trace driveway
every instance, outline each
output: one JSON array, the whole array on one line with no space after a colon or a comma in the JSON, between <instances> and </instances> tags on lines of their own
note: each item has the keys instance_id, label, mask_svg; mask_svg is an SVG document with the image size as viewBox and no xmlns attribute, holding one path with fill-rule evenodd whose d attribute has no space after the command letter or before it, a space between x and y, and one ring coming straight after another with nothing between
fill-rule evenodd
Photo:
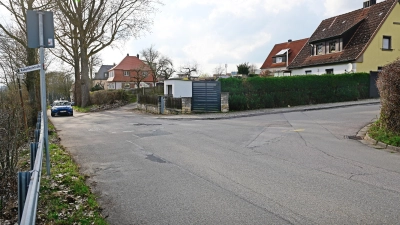
<instances>
[{"instance_id":1,"label":"driveway","mask_svg":"<svg viewBox=\"0 0 400 225\"><path fill-rule=\"evenodd\" d=\"M167 120L148 115L135 113L127 108L88 114L75 113L73 117L56 117L51 119L57 130L63 144L81 166L82 172L90 176L88 181L97 194L110 224L305 224L398 224L400 220L400 154L374 149L344 137L354 135L378 115L379 105L362 105L344 108L299 112L293 112L223 120Z\"/></svg>"}]
</instances>

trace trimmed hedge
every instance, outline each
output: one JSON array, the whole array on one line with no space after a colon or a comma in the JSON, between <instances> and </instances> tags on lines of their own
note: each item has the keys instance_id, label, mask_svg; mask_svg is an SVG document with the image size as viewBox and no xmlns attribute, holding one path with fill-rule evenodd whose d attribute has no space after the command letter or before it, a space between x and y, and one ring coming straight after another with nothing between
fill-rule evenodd
<instances>
[{"instance_id":1,"label":"trimmed hedge","mask_svg":"<svg viewBox=\"0 0 400 225\"><path fill-rule=\"evenodd\" d=\"M369 73L355 73L351 74L331 75L313 75L282 77L252 77L245 79L230 78L226 79L220 79L222 92L230 92L229 104L230 109L235 111L268 108L282 107L302 105L339 102L346 101L352 101L360 99L365 99L369 97Z\"/></svg>"},{"instance_id":2,"label":"trimmed hedge","mask_svg":"<svg viewBox=\"0 0 400 225\"><path fill-rule=\"evenodd\" d=\"M91 92L90 94L90 98L92 105L97 105L112 104L116 102L117 101L127 101L129 100L129 96L127 92L124 90L99 90L101 91Z\"/></svg>"}]
</instances>

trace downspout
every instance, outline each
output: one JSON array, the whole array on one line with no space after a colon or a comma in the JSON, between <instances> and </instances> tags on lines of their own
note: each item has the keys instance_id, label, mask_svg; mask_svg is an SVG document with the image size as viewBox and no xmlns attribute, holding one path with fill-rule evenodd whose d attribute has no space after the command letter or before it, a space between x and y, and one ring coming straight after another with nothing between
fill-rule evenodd
<instances>
[{"instance_id":1,"label":"downspout","mask_svg":"<svg viewBox=\"0 0 400 225\"><path fill-rule=\"evenodd\" d=\"M286 61L286 71L288 71L288 63L289 59L288 56L289 48L286 53L287 58ZM290 75L291 77L291 72Z\"/></svg>"},{"instance_id":2,"label":"downspout","mask_svg":"<svg viewBox=\"0 0 400 225\"><path fill-rule=\"evenodd\" d=\"M286 54L287 58L286 63L286 69L288 69L288 59L289 61L288 54L289 50L287 50Z\"/></svg>"}]
</instances>

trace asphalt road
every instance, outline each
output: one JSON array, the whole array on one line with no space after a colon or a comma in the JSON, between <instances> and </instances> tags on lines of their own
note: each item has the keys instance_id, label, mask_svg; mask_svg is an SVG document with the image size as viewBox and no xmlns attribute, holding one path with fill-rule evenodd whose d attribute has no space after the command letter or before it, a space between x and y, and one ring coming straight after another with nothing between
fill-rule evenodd
<instances>
[{"instance_id":1,"label":"asphalt road","mask_svg":"<svg viewBox=\"0 0 400 225\"><path fill-rule=\"evenodd\" d=\"M89 181L93 189L100 197L100 202L110 224L305 224L400 224L400 154L370 148L355 140L349 140L344 137L354 135L378 115L380 105L368 105L315 111L286 113L224 120L190 120L176 121L161 119L123 109L87 114L75 113L73 117L61 117L51 118L61 138L61 142L72 154L81 167L82 172L90 176Z\"/></svg>"}]
</instances>

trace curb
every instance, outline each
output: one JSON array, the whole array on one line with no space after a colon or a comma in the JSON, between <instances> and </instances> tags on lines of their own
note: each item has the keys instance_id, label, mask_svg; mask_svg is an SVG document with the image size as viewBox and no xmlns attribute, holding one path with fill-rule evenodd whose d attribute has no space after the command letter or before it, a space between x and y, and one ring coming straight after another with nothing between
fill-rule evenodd
<instances>
[{"instance_id":1,"label":"curb","mask_svg":"<svg viewBox=\"0 0 400 225\"><path fill-rule=\"evenodd\" d=\"M400 154L400 147L392 146L376 140L370 137L368 133L369 128L372 124L373 123L369 124L360 130L357 134L358 138L359 137L363 139L359 141L370 146L377 149L392 150L390 151L399 152Z\"/></svg>"},{"instance_id":2,"label":"curb","mask_svg":"<svg viewBox=\"0 0 400 225\"><path fill-rule=\"evenodd\" d=\"M300 112L313 111L329 109L342 108L364 105L373 105L380 104L380 100L375 102L367 102L355 103L339 105L331 106L332 105L324 106L317 106L308 108L304 108L308 106L298 106L303 108L296 109L290 109L284 108L272 109L271 108L269 112L264 112L244 113L240 115L228 115L231 113L226 113L225 116L219 116L201 117L197 117L185 116L169 118L170 117L156 117L156 119L173 120L221 120L239 118L253 117L255 116L268 115L284 113Z\"/></svg>"}]
</instances>

